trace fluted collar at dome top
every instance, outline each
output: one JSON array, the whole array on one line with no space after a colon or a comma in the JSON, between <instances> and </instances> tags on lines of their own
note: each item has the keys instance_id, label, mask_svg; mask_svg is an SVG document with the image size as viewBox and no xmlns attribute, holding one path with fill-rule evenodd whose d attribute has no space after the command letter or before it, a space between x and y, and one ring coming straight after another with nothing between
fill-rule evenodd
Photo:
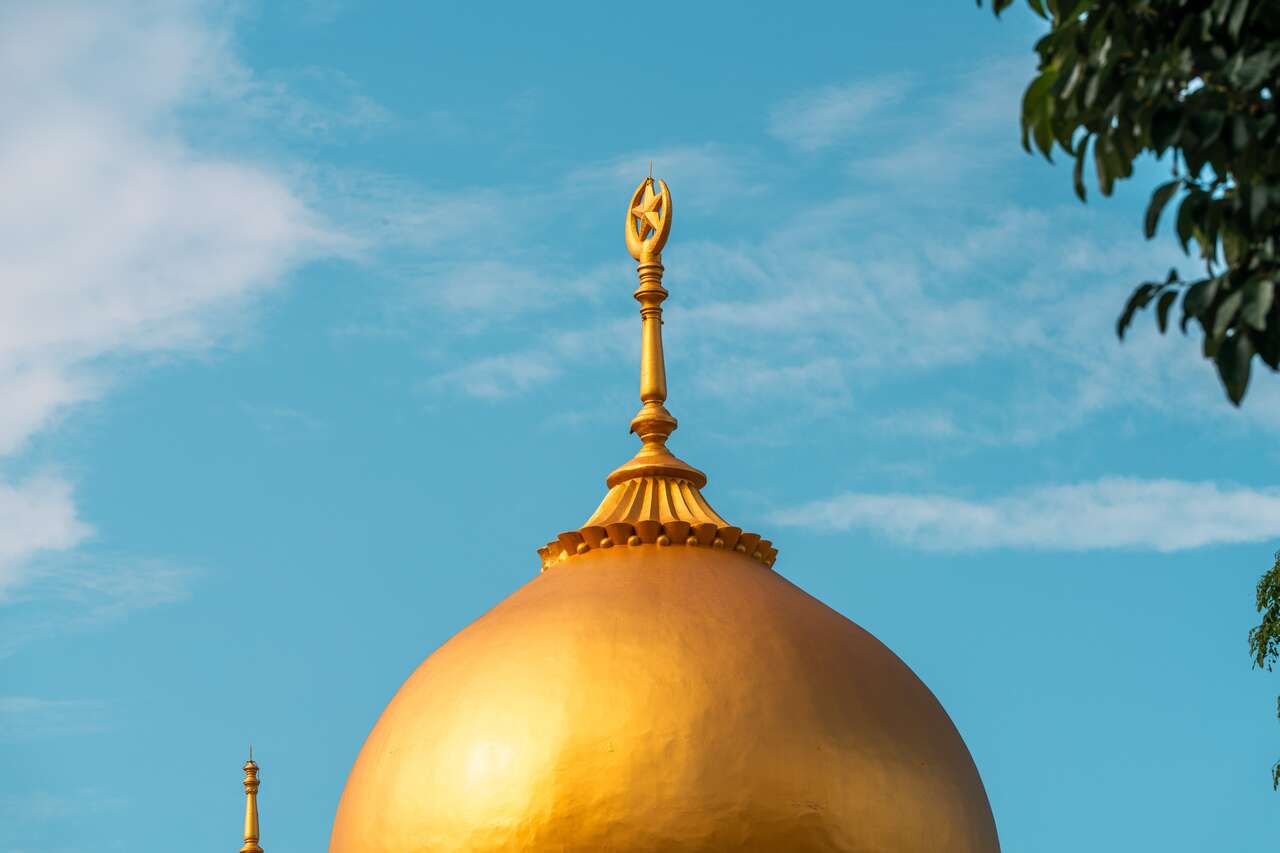
<instances>
[{"instance_id":1,"label":"fluted collar at dome top","mask_svg":"<svg viewBox=\"0 0 1280 853\"><path fill-rule=\"evenodd\" d=\"M662 286L661 252L670 233L672 214L671 195L663 180L644 179L634 193L626 217L627 248L636 261L640 284L634 295L641 306L642 336L640 397L643 405L631 423L631 431L641 439L642 447L633 458L607 477L608 493L593 515L578 530L566 531L538 551L544 572L561 561L592 550L616 547L708 547L735 550L772 567L778 553L770 541L726 523L699 492L707 480L706 475L676 457L665 445L678 423L664 405L667 393L662 340L662 303L669 294Z\"/></svg>"},{"instance_id":2,"label":"fluted collar at dome top","mask_svg":"<svg viewBox=\"0 0 1280 853\"><path fill-rule=\"evenodd\" d=\"M619 484L610 490L592 517L579 529L560 533L557 539L538 549L544 571L560 562L593 549L644 546L666 547L670 546L723 548L745 554L771 567L776 559L777 551L769 540L729 524L714 511L691 482L663 477L638 477Z\"/></svg>"}]
</instances>

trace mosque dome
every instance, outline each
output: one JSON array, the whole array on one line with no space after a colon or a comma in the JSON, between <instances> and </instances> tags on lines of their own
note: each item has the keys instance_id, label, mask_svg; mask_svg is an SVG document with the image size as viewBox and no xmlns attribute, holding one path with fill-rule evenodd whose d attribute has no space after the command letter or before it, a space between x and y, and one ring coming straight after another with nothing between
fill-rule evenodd
<instances>
[{"instance_id":1,"label":"mosque dome","mask_svg":"<svg viewBox=\"0 0 1280 853\"><path fill-rule=\"evenodd\" d=\"M607 497L584 525L541 548L543 571L428 657L398 691L369 735L347 780L333 828L329 853L640 851L725 851L901 853L999 853L996 829L980 777L962 738L936 698L903 662L876 638L773 571L777 553L769 542L725 522L701 495L706 475L673 456L665 445L677 422L667 411L661 336L661 252L671 225L671 197L663 181L647 180L637 189L627 215L628 244L639 265L643 333L640 412L631 425L644 444L637 456L609 476Z\"/></svg>"}]
</instances>

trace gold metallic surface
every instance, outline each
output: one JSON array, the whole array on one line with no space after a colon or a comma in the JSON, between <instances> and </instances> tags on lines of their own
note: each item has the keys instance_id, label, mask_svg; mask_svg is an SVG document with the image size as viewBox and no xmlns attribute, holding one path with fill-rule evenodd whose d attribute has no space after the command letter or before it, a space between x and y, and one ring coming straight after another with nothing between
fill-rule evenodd
<instances>
[{"instance_id":1,"label":"gold metallic surface","mask_svg":"<svg viewBox=\"0 0 1280 853\"><path fill-rule=\"evenodd\" d=\"M585 523L583 527L602 526L619 522L634 524L648 520L660 522L686 521L692 525L709 524L724 528L729 524L716 513L690 481L651 477L628 479L610 490L598 508Z\"/></svg>"},{"instance_id":2,"label":"gold metallic surface","mask_svg":"<svg viewBox=\"0 0 1280 853\"><path fill-rule=\"evenodd\" d=\"M626 480L636 477L670 477L689 481L698 489L706 484L706 475L674 456L664 445L678 424L665 406L667 391L662 335L662 303L669 294L662 286L664 268L661 261L661 253L669 236L672 224L672 204L669 190L663 181L650 177L643 180L634 193L626 215L626 235L628 250L636 261L639 285L633 296L641 304L642 334L640 387L641 408L631 423L631 430L642 440L642 448L632 459L609 475L606 483L611 489Z\"/></svg>"},{"instance_id":3,"label":"gold metallic surface","mask_svg":"<svg viewBox=\"0 0 1280 853\"><path fill-rule=\"evenodd\" d=\"M594 549L608 549L616 546L654 544L659 546L708 547L740 552L770 567L776 562L777 550L770 541L736 527L710 521L691 523L686 520L657 520L658 511L672 508L663 505L665 501L654 500L643 504L614 507L621 516L640 520L610 521L600 525L589 524L575 531L566 531L538 551L544 572L570 557L587 553ZM702 498L687 482L655 478L643 478L627 482L643 484L644 488L638 490L647 497L679 495L683 492ZM616 492L622 489L621 485L611 490L598 514L610 504ZM703 501L701 506L714 515L714 511ZM682 505L687 509L691 501Z\"/></svg>"},{"instance_id":4,"label":"gold metallic surface","mask_svg":"<svg viewBox=\"0 0 1280 853\"><path fill-rule=\"evenodd\" d=\"M252 758L252 751L250 748L250 757L243 768L245 775L243 782L246 799L246 806L244 826L244 843L239 853L263 853L263 849L259 844L259 823L257 801L257 795L260 784L257 773L259 768Z\"/></svg>"},{"instance_id":5,"label":"gold metallic surface","mask_svg":"<svg viewBox=\"0 0 1280 853\"><path fill-rule=\"evenodd\" d=\"M770 541L732 526L714 511L699 490L706 485L707 475L674 456L665 444L678 423L665 406L667 391L662 334L662 303L669 294L662 286L661 252L669 237L672 224L672 203L668 185L650 177L641 182L633 194L626 217L627 248L636 261L640 284L634 295L641 305L642 331L640 393L642 407L631 423L631 431L639 436L643 445L634 457L607 477L609 491L598 509L579 529L560 533L557 539L538 549L543 571L565 560L597 548L629 544L698 545L736 549L772 567L778 553Z\"/></svg>"},{"instance_id":6,"label":"gold metallic surface","mask_svg":"<svg viewBox=\"0 0 1280 853\"><path fill-rule=\"evenodd\" d=\"M569 557L629 543L721 548L745 554L769 566L776 560L777 552L770 541L728 524L710 505L691 481L661 477L637 477L622 482L610 489L599 507L580 529L561 533L556 540L539 549L544 571Z\"/></svg>"},{"instance_id":7,"label":"gold metallic surface","mask_svg":"<svg viewBox=\"0 0 1280 853\"><path fill-rule=\"evenodd\" d=\"M982 784L960 735L938 702L918 678L877 639L762 565L730 550L644 546L595 550L535 578L432 654L400 689L369 736L347 781L332 833L330 853L420 853L424 851L682 851L917 853L996 853L999 845Z\"/></svg>"},{"instance_id":8,"label":"gold metallic surface","mask_svg":"<svg viewBox=\"0 0 1280 853\"><path fill-rule=\"evenodd\" d=\"M997 835L982 783L963 741L940 704L904 663L868 633L771 571L777 553L769 541L726 523L700 494L707 477L666 450L676 421L665 408L666 380L661 331L662 251L671 229L671 199L666 184L648 179L637 188L627 212L627 245L638 265L642 325L641 410L631 422L643 448L606 480L610 491L586 523L540 548L544 572L434 652L401 687L369 735L347 780L331 835L330 853L546 853L759 851L773 853L999 853Z\"/></svg>"}]
</instances>

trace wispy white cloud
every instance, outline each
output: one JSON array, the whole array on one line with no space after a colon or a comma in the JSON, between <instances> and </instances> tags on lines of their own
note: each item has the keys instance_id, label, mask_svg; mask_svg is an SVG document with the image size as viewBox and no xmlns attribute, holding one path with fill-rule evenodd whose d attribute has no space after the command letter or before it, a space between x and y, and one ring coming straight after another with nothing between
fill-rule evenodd
<instances>
[{"instance_id":1,"label":"wispy white cloud","mask_svg":"<svg viewBox=\"0 0 1280 853\"><path fill-rule=\"evenodd\" d=\"M792 364L729 357L705 362L693 376L693 389L710 398L727 402L737 406L764 406L801 400L807 408L824 411L849 407L852 401L845 365L839 359L823 357Z\"/></svg>"},{"instance_id":2,"label":"wispy white cloud","mask_svg":"<svg viewBox=\"0 0 1280 853\"><path fill-rule=\"evenodd\" d=\"M487 257L499 246L509 244L523 216L527 222L531 200L489 187L474 187L443 191L423 187L392 175L358 169L315 168L310 169L307 188L314 206L321 205L359 241L356 250L363 261L393 263L446 256L452 259Z\"/></svg>"},{"instance_id":3,"label":"wispy white cloud","mask_svg":"<svg viewBox=\"0 0 1280 853\"><path fill-rule=\"evenodd\" d=\"M201 153L182 139L176 114L225 75L218 70L234 64L219 36L188 15L145 4L133 15L91 4L8 4L0 15L0 108L18 116L0 142L0 257L4 257L6 284L0 291L0 395L7 401L0 425L0 452L12 452L63 408L95 394L102 378L90 372L91 362L106 355L202 348L224 333L246 301L275 285L299 262L334 249L339 240L310 212L284 180L261 166Z\"/></svg>"},{"instance_id":4,"label":"wispy white cloud","mask_svg":"<svg viewBox=\"0 0 1280 853\"><path fill-rule=\"evenodd\" d=\"M67 848L51 847L44 836L46 824L81 820L90 815L121 810L129 806L129 800L121 795L122 788L118 786L110 790L90 787L81 787L55 792L47 790L24 790L20 793L0 795L0 848L7 853L33 853L38 850L53 853L74 853Z\"/></svg>"},{"instance_id":5,"label":"wispy white cloud","mask_svg":"<svg viewBox=\"0 0 1280 853\"><path fill-rule=\"evenodd\" d=\"M607 285L623 279L621 267L606 267L582 273L552 268L550 264L492 258L426 263L406 274L414 297L424 303L448 312L462 329L473 330L533 312L552 312L568 302L594 301ZM625 285L618 291L626 293Z\"/></svg>"},{"instance_id":6,"label":"wispy white cloud","mask_svg":"<svg viewBox=\"0 0 1280 853\"><path fill-rule=\"evenodd\" d=\"M223 92L224 98L234 98L240 103L246 120L269 120L276 128L311 137L330 137L339 134L363 136L382 131L395 123L394 115L385 107L364 93L352 78L337 69L312 66L295 70L268 80L241 70L239 88ZM313 94L306 98L297 97L297 91L303 87Z\"/></svg>"},{"instance_id":7,"label":"wispy white cloud","mask_svg":"<svg viewBox=\"0 0 1280 853\"><path fill-rule=\"evenodd\" d=\"M301 0L298 4L300 10L299 19L304 23L318 26L331 24L342 16L349 6L349 0Z\"/></svg>"},{"instance_id":8,"label":"wispy white cloud","mask_svg":"<svg viewBox=\"0 0 1280 853\"><path fill-rule=\"evenodd\" d=\"M911 89L912 81L908 75L889 75L872 79L831 86L797 96L778 105L772 112L769 129L773 136L804 152L812 152L829 146L859 132L867 130L868 120L904 98Z\"/></svg>"},{"instance_id":9,"label":"wispy white cloud","mask_svg":"<svg viewBox=\"0 0 1280 853\"><path fill-rule=\"evenodd\" d=\"M200 571L159 560L129 556L87 555L73 550L31 557L22 568L21 583L12 583L0 603L0 614L6 629L0 637L0 659L30 643L49 636L88 629L116 622L138 611L183 601L189 596Z\"/></svg>"},{"instance_id":10,"label":"wispy white cloud","mask_svg":"<svg viewBox=\"0 0 1280 853\"><path fill-rule=\"evenodd\" d=\"M350 252L354 244L314 214L290 179L269 165L201 149L184 129L212 107L253 117L266 91L235 58L224 23L205 16L198 5L139 1L116 4L15 2L0 6L0 110L12 118L0 140L0 262L5 270L0 302L0 459L13 456L75 406L103 395L115 379L114 366L137 363L136 356L202 351L235 335L250 314L245 309L310 258ZM172 586L152 567L120 572L116 579L79 567L54 575L35 569L56 554L69 554L90 535L90 526L79 518L69 482L49 475L19 482L0 480L0 593L11 601L24 583L57 590L65 600L74 585L85 618L108 618L114 610L173 598ZM119 588L146 575L147 582Z\"/></svg>"},{"instance_id":11,"label":"wispy white cloud","mask_svg":"<svg viewBox=\"0 0 1280 853\"><path fill-rule=\"evenodd\" d=\"M946 377L980 364L1004 376L997 393L965 381L945 384L945 393L929 402L929 427L895 431L898 436L952 445L1033 444L1081 426L1102 413L1135 406L1186 418L1188 395L1217 393L1213 383L1182 341L1138 332L1120 347L1111 330L1125 286L1180 260L1167 249L1089 224L1093 211L985 205L959 219L952 210L894 204L876 189L837 192L828 202L795 211L771 233L743 232L741 239L674 242L665 254L672 294L666 317L670 356L692 388L732 405L752 406L764 396L787 400L787 419L826 415L893 383ZM559 310L559 297L571 291L576 302L627 290L631 273L624 262L587 277L581 287L560 287L572 279L559 267L536 261L483 261L442 264L421 283L423 299L456 315L450 329L466 331L536 310ZM460 366L454 353L433 387L491 399L527 393L599 360L605 345L625 359L634 356L635 326L621 302L610 314L617 339L592 338L592 346L565 347L553 339L529 354L488 352ZM893 414L882 411L862 422L873 426Z\"/></svg>"},{"instance_id":12,"label":"wispy white cloud","mask_svg":"<svg viewBox=\"0 0 1280 853\"><path fill-rule=\"evenodd\" d=\"M483 357L439 374L428 383L428 387L456 390L470 397L492 400L517 396L560 375L562 369L552 353L530 352Z\"/></svg>"},{"instance_id":13,"label":"wispy white cloud","mask_svg":"<svg viewBox=\"0 0 1280 853\"><path fill-rule=\"evenodd\" d=\"M478 399L495 400L520 396L561 376L568 367L605 359L617 362L635 359L638 355L638 346L632 332L636 324L623 321L614 321L589 326L582 329L568 329L541 336L533 346L518 351L466 359L429 379L424 385L430 391L452 391Z\"/></svg>"},{"instance_id":14,"label":"wispy white cloud","mask_svg":"<svg viewBox=\"0 0 1280 853\"><path fill-rule=\"evenodd\" d=\"M42 554L69 550L83 542L91 533L91 528L78 517L70 483L53 475L42 475L14 484L0 483L0 602L4 601L8 592L27 578L33 559Z\"/></svg>"},{"instance_id":15,"label":"wispy white cloud","mask_svg":"<svg viewBox=\"0 0 1280 853\"><path fill-rule=\"evenodd\" d=\"M954 75L951 79L913 90L912 109L895 115L897 122L889 145L872 146L850 163L849 172L855 176L890 183L898 194L933 193L982 181L989 192L993 176L1001 171L1017 148L1021 95L1033 69L1025 57L995 59Z\"/></svg>"},{"instance_id":16,"label":"wispy white cloud","mask_svg":"<svg viewBox=\"0 0 1280 853\"><path fill-rule=\"evenodd\" d=\"M873 122L894 125L892 140L869 134L848 183L836 183L817 201L797 202L787 188L790 165L765 162L745 143L680 147L654 155L677 192L677 207L698 202L732 225L715 238L676 238L664 254L672 297L665 317L676 384L735 407L786 399L784 420L823 417L859 402L873 407L848 428L872 428L910 420L895 436L960 451L978 445L1031 445L1079 428L1111 412L1154 411L1175 418L1228 418L1263 429L1280 421L1280 395L1260 388L1244 415L1221 408L1212 372L1184 342L1137 331L1121 347L1111 331L1127 287L1184 260L1166 245L1141 242L1137 226L1102 208L1026 206L1002 190L991 169L1007 172L1025 157L1013 136L1026 60L1001 59L928 84L899 75L817 90L780 105L773 118L789 117L796 147L831 145ZM412 303L448 316L434 341L432 390L496 400L528 393L598 364L605 353L634 358L636 330L622 302L585 322L619 336L557 333L509 352L476 349L477 333L519 318L561 326L564 307L604 306L604 295L628 291L632 273L623 260L576 276L574 260L510 247L530 245L512 227L540 229L547 208L600 210L631 188L647 154L617 156L503 191L483 187L417 197L411 189L388 208L404 234L428 235L398 272L410 285ZM928 384L932 398L897 415L886 391L905 381ZM973 383L974 370L1002 376L998 389ZM762 215L743 217L742 188ZM952 154L938 157L940 134ZM944 169L947 193L936 191Z\"/></svg>"},{"instance_id":17,"label":"wispy white cloud","mask_svg":"<svg viewBox=\"0 0 1280 853\"><path fill-rule=\"evenodd\" d=\"M313 436L322 435L328 431L329 425L326 421L307 412L287 405L273 404L258 404L244 403L241 408L263 433L289 440L296 440L302 436Z\"/></svg>"},{"instance_id":18,"label":"wispy white cloud","mask_svg":"<svg viewBox=\"0 0 1280 853\"><path fill-rule=\"evenodd\" d=\"M1257 489L1204 482L1105 478L1092 482L1041 487L988 499L971 499L939 494L849 493L774 512L777 523L821 531L871 530L913 547L941 551L964 551L1001 548L1072 551L1123 548L1169 552L1205 546L1263 541L1280 536L1280 489Z\"/></svg>"},{"instance_id":19,"label":"wispy white cloud","mask_svg":"<svg viewBox=\"0 0 1280 853\"><path fill-rule=\"evenodd\" d=\"M26 696L0 696L0 741L20 742L44 738L77 735L99 731L108 724L108 707L101 701L56 699Z\"/></svg>"}]
</instances>

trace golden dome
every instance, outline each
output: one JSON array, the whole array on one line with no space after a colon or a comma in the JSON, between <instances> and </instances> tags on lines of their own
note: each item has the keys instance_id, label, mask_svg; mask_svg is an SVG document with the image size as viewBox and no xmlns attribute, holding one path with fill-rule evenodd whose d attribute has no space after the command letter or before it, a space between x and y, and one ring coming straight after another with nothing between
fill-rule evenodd
<instances>
[{"instance_id":1,"label":"golden dome","mask_svg":"<svg viewBox=\"0 0 1280 853\"><path fill-rule=\"evenodd\" d=\"M432 654L399 690L369 737L346 784L334 827L330 853L408 853L412 851L795 851L878 851L882 853L994 853L998 848L995 829L979 775L959 734L927 687L881 642L755 560L721 549L644 545L592 551L541 574Z\"/></svg>"},{"instance_id":2,"label":"golden dome","mask_svg":"<svg viewBox=\"0 0 1280 853\"><path fill-rule=\"evenodd\" d=\"M980 777L963 741L938 701L904 663L874 637L772 571L776 552L768 542L729 525L701 497L705 476L671 455L664 445L676 422L666 410L661 345L661 247L670 226L670 193L650 179L637 190L628 215L628 243L640 265L644 334L641 411L631 425L645 444L635 458L609 476L610 493L586 524L542 548L543 572L428 657L396 694L369 736L346 783L331 836L330 853L637 851L856 851L864 853L999 853L996 830Z\"/></svg>"}]
</instances>

